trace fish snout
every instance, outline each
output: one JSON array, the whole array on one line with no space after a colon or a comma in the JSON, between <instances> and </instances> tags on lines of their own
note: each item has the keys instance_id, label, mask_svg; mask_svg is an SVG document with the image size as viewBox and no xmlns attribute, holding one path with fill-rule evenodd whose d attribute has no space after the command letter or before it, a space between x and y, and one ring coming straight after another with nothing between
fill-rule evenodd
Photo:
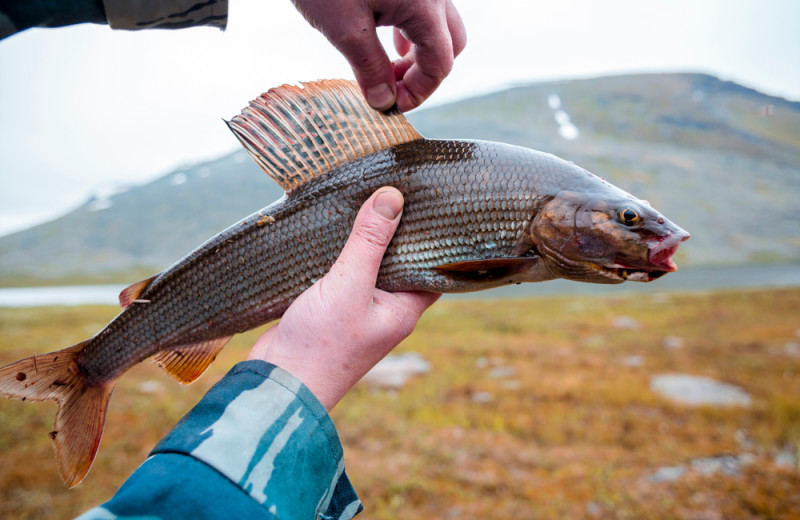
<instances>
[{"instance_id":1,"label":"fish snout","mask_svg":"<svg viewBox=\"0 0 800 520\"><path fill-rule=\"evenodd\" d=\"M654 244L650 249L648 260L655 267L668 272L673 272L677 270L677 266L672 258L681 243L689 239L691 234L678 227L674 232L668 235Z\"/></svg>"}]
</instances>

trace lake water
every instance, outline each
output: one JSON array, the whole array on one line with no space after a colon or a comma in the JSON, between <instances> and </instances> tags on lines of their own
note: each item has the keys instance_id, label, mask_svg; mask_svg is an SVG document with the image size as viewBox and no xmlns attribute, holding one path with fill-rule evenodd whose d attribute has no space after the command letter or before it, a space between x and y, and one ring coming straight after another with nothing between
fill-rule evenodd
<instances>
[{"instance_id":1,"label":"lake water","mask_svg":"<svg viewBox=\"0 0 800 520\"><path fill-rule=\"evenodd\" d=\"M127 286L123 285L87 285L83 286L28 287L16 288L0 288L0 307L30 307L52 305L70 305L102 304L119 305L118 295Z\"/></svg>"},{"instance_id":2,"label":"lake water","mask_svg":"<svg viewBox=\"0 0 800 520\"><path fill-rule=\"evenodd\" d=\"M702 268L685 268L651 283L628 282L618 285L587 284L560 280L498 288L483 292L444 296L451 299L476 298L509 298L560 295L612 294L638 292L683 291L701 291L738 288L781 287L800 287L800 264L780 264L730 267ZM97 304L118 305L118 295L126 285L105 285L7 288L0 288L0 307L28 307L58 305L76 305Z\"/></svg>"}]
</instances>

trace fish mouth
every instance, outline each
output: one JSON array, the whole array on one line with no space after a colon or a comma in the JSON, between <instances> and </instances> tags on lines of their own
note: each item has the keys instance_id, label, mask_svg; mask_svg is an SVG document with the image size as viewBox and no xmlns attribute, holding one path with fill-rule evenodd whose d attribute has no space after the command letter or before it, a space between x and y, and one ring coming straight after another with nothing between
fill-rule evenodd
<instances>
[{"instance_id":1,"label":"fish mouth","mask_svg":"<svg viewBox=\"0 0 800 520\"><path fill-rule=\"evenodd\" d=\"M653 268L652 270L623 266L615 263L612 267L600 267L599 271L605 276L613 280L626 281L632 281L649 282L657 279L670 272L677 271L677 266L670 270L660 269Z\"/></svg>"},{"instance_id":2,"label":"fish mouth","mask_svg":"<svg viewBox=\"0 0 800 520\"><path fill-rule=\"evenodd\" d=\"M651 247L649 255L649 262L654 265L662 267L669 272L677 270L677 266L672 259L680 244L690 238L690 234L681 230L669 235L663 239L658 241Z\"/></svg>"},{"instance_id":3,"label":"fish mouth","mask_svg":"<svg viewBox=\"0 0 800 520\"><path fill-rule=\"evenodd\" d=\"M623 263L615 263L609 266L600 267L601 272L610 278L622 281L634 281L649 282L657 279L668 273L677 271L678 267L672 258L681 243L691 236L686 232L681 230L653 242L650 248L646 265L630 265Z\"/></svg>"}]
</instances>

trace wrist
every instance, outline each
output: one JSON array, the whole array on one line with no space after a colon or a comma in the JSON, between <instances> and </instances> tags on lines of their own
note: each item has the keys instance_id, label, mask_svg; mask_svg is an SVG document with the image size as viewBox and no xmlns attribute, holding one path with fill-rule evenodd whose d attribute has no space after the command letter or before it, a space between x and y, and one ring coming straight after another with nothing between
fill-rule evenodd
<instances>
[{"instance_id":1,"label":"wrist","mask_svg":"<svg viewBox=\"0 0 800 520\"><path fill-rule=\"evenodd\" d=\"M337 367L332 363L321 358L318 352L311 355L303 355L304 346L293 346L287 351L273 341L263 341L259 340L249 354L248 360L261 360L276 366L289 373L303 383L329 412L355 383L358 379L353 380L349 375L346 367Z\"/></svg>"}]
</instances>

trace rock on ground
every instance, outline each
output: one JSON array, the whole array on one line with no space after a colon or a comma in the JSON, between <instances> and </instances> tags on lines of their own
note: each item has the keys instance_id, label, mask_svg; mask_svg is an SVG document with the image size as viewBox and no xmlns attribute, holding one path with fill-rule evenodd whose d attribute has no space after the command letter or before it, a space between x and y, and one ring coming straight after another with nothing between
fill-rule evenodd
<instances>
[{"instance_id":1,"label":"rock on ground","mask_svg":"<svg viewBox=\"0 0 800 520\"><path fill-rule=\"evenodd\" d=\"M364 376L363 381L370 386L379 388L390 389L399 389L413 376L426 373L430 371L430 364L417 353L403 353L405 354L390 355L386 357L377 364Z\"/></svg>"},{"instance_id":2,"label":"rock on ground","mask_svg":"<svg viewBox=\"0 0 800 520\"><path fill-rule=\"evenodd\" d=\"M748 407L751 403L751 398L747 392L734 385L723 383L707 377L684 374L665 374L652 377L650 385L652 391L671 400L684 404L695 406L705 405L722 406L741 406Z\"/></svg>"}]
</instances>

